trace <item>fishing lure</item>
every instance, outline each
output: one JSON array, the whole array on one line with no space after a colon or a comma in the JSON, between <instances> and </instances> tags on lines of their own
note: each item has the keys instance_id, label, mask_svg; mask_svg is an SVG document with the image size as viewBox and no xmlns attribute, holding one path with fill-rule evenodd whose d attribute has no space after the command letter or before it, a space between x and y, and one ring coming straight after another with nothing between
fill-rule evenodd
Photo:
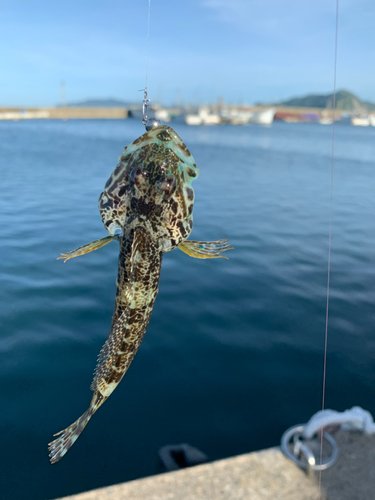
<instances>
[{"instance_id":1,"label":"fishing lure","mask_svg":"<svg viewBox=\"0 0 375 500\"><path fill-rule=\"evenodd\" d=\"M110 334L100 353L91 388L94 393L88 410L71 425L54 436L60 436L49 444L51 464L59 461L76 441L92 416L113 392L127 371L142 341L150 319L157 294L163 254L177 248L193 257L202 259L224 257L222 253L232 248L226 239L214 242L186 241L193 227L193 215L194 193L191 183L197 178L199 171L189 150L174 130L167 126L156 126L125 148L99 199L99 209L103 223L110 235L61 255L66 260L88 253L116 240L120 242L116 301Z\"/></svg>"}]
</instances>

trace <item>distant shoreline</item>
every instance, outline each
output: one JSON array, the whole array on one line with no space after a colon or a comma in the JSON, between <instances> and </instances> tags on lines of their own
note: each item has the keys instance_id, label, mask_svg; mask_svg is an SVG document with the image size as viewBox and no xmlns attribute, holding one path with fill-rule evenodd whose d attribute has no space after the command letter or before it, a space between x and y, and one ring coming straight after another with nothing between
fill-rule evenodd
<instances>
[{"instance_id":1,"label":"distant shoreline","mask_svg":"<svg viewBox=\"0 0 375 500\"><path fill-rule=\"evenodd\" d=\"M105 108L94 107L90 108L78 107L77 108L71 107L39 108L0 108L0 120L11 120L34 119L60 119L64 120L69 119L126 119L128 116L128 108L115 108L111 107Z\"/></svg>"},{"instance_id":2,"label":"distant shoreline","mask_svg":"<svg viewBox=\"0 0 375 500\"><path fill-rule=\"evenodd\" d=\"M128 118L129 108L123 107L55 107L32 108L11 107L0 107L0 120L46 119L59 119L63 120L72 119L124 119ZM333 118L333 110L329 109L298 107L272 106L233 106L225 105L226 109L247 111L252 112L257 112L271 108L277 109L275 113L286 114L291 117L312 114L322 117ZM335 114L336 118L341 118L342 112L336 109ZM218 105L210 107L213 112L218 112ZM181 114L185 111L182 108L178 110Z\"/></svg>"}]
</instances>

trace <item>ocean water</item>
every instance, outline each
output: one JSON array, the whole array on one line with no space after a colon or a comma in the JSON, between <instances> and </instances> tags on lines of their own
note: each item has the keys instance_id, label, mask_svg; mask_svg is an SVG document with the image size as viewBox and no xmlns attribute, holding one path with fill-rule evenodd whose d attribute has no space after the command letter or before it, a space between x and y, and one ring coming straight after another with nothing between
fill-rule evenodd
<instances>
[{"instance_id":1,"label":"ocean water","mask_svg":"<svg viewBox=\"0 0 375 500\"><path fill-rule=\"evenodd\" d=\"M157 451L160 446L186 442L204 451L212 460L276 445L286 427L307 421L321 406L327 272L332 128L313 124L274 123L271 127L198 127L174 126L193 154L201 173L194 185L196 196L192 239L212 240L227 238L235 248L228 253L229 260L195 260L177 250L165 255L158 297L145 339L122 383L94 417L70 452L56 465L49 464L47 446L53 434L69 425L86 410L92 396L89 389L98 352L108 336L114 304L118 246L116 242L88 255L64 263L55 259L61 253L106 235L97 208L98 197L123 148L144 132L140 124L130 121L50 121L0 122L0 234L1 238L0 257L0 443L0 497L33 500L48 499L158 473ZM375 414L375 129L337 125L335 134L330 309L329 317L326 407L341 411L359 404Z\"/></svg>"}]
</instances>

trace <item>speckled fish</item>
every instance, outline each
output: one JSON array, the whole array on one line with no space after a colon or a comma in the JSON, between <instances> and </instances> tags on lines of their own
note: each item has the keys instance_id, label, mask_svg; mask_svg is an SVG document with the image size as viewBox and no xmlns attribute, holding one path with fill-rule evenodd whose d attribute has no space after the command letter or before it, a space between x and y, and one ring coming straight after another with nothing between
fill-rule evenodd
<instances>
[{"instance_id":1,"label":"speckled fish","mask_svg":"<svg viewBox=\"0 0 375 500\"><path fill-rule=\"evenodd\" d=\"M94 393L88 410L71 425L54 436L60 436L49 444L51 464L59 461L76 441L92 416L117 387L130 365L142 341L149 322L157 294L163 254L177 247L189 255L198 258L210 258L223 257L222 252L231 248L226 240L210 242L186 241L193 227L193 215L194 192L191 184L199 173L191 153L176 132L167 126L158 126L143 135L125 148L99 199L99 209L104 225L111 235L62 255L65 260L93 251L114 240L120 241L116 301L110 334L100 353L91 388Z\"/></svg>"}]
</instances>

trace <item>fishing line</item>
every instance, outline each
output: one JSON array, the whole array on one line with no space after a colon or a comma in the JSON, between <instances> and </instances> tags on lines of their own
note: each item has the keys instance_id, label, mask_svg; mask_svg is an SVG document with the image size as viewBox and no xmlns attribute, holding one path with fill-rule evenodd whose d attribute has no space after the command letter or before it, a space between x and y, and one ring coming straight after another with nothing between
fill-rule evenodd
<instances>
[{"instance_id":1,"label":"fishing line","mask_svg":"<svg viewBox=\"0 0 375 500\"><path fill-rule=\"evenodd\" d=\"M322 411L324 410L325 406L326 379L327 367L328 328L329 308L330 282L331 254L332 226L332 212L333 190L334 153L335 125L336 97L336 86L337 64L338 29L339 7L339 0L336 0L335 34L334 68L333 102L332 123L332 140L331 163L330 201L329 216L329 227L328 250L327 281L327 290L326 307L325 324L324 347L323 375L322 390ZM320 463L322 463L323 447L323 431L324 425L322 412L322 416L320 443ZM319 478L319 487L320 499L322 494L321 487L322 471L320 469Z\"/></svg>"},{"instance_id":2,"label":"fishing line","mask_svg":"<svg viewBox=\"0 0 375 500\"><path fill-rule=\"evenodd\" d=\"M146 64L146 71L145 86L143 90L144 94L142 109L142 124L145 125L146 131L148 131L155 127L161 125L161 121L154 118L148 118L148 109L150 100L148 98L148 91L147 87L148 81L149 54L150 27L150 18L151 4L151 0L148 0L148 14L147 31Z\"/></svg>"},{"instance_id":3,"label":"fishing line","mask_svg":"<svg viewBox=\"0 0 375 500\"><path fill-rule=\"evenodd\" d=\"M150 14L151 4L151 0L148 0L148 14L147 31L147 35L146 54L146 71L145 86L146 91L147 89L148 77L149 57L149 49L150 29Z\"/></svg>"}]
</instances>

